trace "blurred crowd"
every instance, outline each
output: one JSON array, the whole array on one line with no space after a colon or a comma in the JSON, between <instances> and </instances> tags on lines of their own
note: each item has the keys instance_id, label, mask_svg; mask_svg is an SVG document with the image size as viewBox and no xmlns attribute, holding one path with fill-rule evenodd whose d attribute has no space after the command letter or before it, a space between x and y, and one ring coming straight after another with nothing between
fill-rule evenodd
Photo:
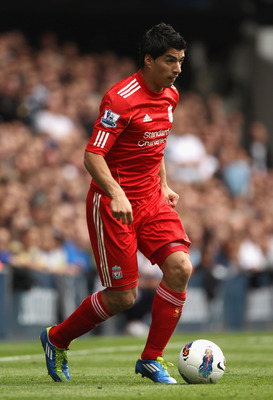
<instances>
[{"instance_id":1,"label":"blurred crowd","mask_svg":"<svg viewBox=\"0 0 273 400\"><path fill-rule=\"evenodd\" d=\"M131 59L120 59L113 53L79 55L77 44L68 42L59 47L57 36L53 33L45 33L41 38L38 50L31 47L22 32L12 31L0 35L0 183L0 255L2 263L8 263L17 267L25 267L51 273L63 273L75 275L90 272L93 262L85 217L85 199L90 183L90 178L83 165L84 150L92 131L92 125L97 116L101 99L106 89L119 79L133 73L135 66Z\"/></svg>"},{"instance_id":2,"label":"blurred crowd","mask_svg":"<svg viewBox=\"0 0 273 400\"><path fill-rule=\"evenodd\" d=\"M52 274L86 275L92 287L95 268L85 218L85 199L91 180L83 165L84 150L91 134L94 121L97 117L102 96L117 81L128 76L138 69L133 59L119 56L113 52L92 53L92 42L89 53L82 54L75 42L59 43L57 35L49 32L42 35L38 46L31 45L21 31L10 31L0 35L0 262L15 268L26 268ZM181 195L177 208L191 241L191 257L196 276L200 276L209 300L216 296L219 282L241 276L247 277L247 287L272 284L273 259L273 182L272 157L270 153L268 128L260 121L252 121L247 125L241 110L227 109L224 98L215 93L204 97L196 93L188 91L180 93L180 101L175 112L174 124L165 152L169 186ZM160 277L154 278L150 268L143 268L143 288L153 291Z\"/></svg>"}]
</instances>

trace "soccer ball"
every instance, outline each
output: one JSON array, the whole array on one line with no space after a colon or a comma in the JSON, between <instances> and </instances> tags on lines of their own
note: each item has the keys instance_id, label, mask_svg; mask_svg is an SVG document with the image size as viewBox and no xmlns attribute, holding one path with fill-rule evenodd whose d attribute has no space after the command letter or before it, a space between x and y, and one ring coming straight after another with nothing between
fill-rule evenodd
<instances>
[{"instance_id":1,"label":"soccer ball","mask_svg":"<svg viewBox=\"0 0 273 400\"><path fill-rule=\"evenodd\" d=\"M222 376L224 374L226 361L221 349L214 343L208 340L200 340L202 339L190 342L184 346L179 355L178 362L178 368L179 372L185 381L190 384L209 383L216 383Z\"/></svg>"}]
</instances>

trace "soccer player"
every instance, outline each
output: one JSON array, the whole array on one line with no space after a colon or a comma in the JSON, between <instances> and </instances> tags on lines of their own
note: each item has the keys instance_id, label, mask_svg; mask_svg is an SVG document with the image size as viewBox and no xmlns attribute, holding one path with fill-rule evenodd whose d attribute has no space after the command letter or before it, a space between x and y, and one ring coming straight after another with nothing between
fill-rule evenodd
<instances>
[{"instance_id":1,"label":"soccer player","mask_svg":"<svg viewBox=\"0 0 273 400\"><path fill-rule=\"evenodd\" d=\"M133 306L137 293L138 279L137 248L154 264L158 265L163 273L163 278L156 291L152 309L152 320L145 348L136 363L135 371L155 382L176 383L175 379L170 376L167 369L168 363L163 360L163 352L179 320L186 297L186 289L192 270L188 249L190 243L175 208L179 196L168 187L163 156L167 138L172 127L173 113L179 98L178 92L173 85L181 70L181 66L185 56L186 44L182 36L169 25L160 22L145 33L140 46L140 71L114 85L106 94L101 103L99 117L95 123L91 138L86 148L84 163L92 178L89 192L87 196L87 222L92 246L102 284L105 289L95 293L85 299L72 315L58 325L44 330L41 334L41 339L45 352L49 375L56 381L70 381L66 352L72 340L88 332L112 316Z\"/></svg>"}]
</instances>

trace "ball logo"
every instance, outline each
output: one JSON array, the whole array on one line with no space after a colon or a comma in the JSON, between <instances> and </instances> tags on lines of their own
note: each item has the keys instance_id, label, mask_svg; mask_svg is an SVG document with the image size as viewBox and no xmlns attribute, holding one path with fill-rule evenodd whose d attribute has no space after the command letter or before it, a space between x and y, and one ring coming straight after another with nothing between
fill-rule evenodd
<instances>
[{"instance_id":1,"label":"ball logo","mask_svg":"<svg viewBox=\"0 0 273 400\"><path fill-rule=\"evenodd\" d=\"M188 358L191 346L192 346L193 341L189 343L183 348L183 359L186 361Z\"/></svg>"},{"instance_id":2,"label":"ball logo","mask_svg":"<svg viewBox=\"0 0 273 400\"><path fill-rule=\"evenodd\" d=\"M223 366L222 368L221 363L220 361L217 365L217 368L223 371L225 371L225 363L224 361Z\"/></svg>"},{"instance_id":3,"label":"ball logo","mask_svg":"<svg viewBox=\"0 0 273 400\"><path fill-rule=\"evenodd\" d=\"M212 370L213 357L213 353L212 349L207 348L203 357L203 361L202 363L199 367L199 371L203 377L204 376L206 379L211 374Z\"/></svg>"}]
</instances>

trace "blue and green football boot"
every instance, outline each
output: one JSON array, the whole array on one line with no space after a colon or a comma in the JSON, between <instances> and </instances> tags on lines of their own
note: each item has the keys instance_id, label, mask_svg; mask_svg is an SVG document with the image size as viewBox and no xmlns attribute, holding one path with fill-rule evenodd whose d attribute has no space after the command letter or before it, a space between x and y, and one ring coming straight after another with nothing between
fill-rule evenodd
<instances>
[{"instance_id":1,"label":"blue and green football boot","mask_svg":"<svg viewBox=\"0 0 273 400\"><path fill-rule=\"evenodd\" d=\"M49 337L49 331L51 328L49 327L42 331L40 338L45 354L46 362L48 373L54 381L61 382L70 382L69 369L68 364L67 349L60 349L55 346L50 342Z\"/></svg>"},{"instance_id":2,"label":"blue and green football boot","mask_svg":"<svg viewBox=\"0 0 273 400\"><path fill-rule=\"evenodd\" d=\"M177 383L175 379L170 376L167 370L168 365L169 366L173 366L173 364L168 362L164 362L163 358L158 356L156 360L143 360L139 359L136 363L135 370L135 374L139 373L143 376L141 377L146 377L150 379L156 383L168 383L173 384Z\"/></svg>"}]
</instances>

